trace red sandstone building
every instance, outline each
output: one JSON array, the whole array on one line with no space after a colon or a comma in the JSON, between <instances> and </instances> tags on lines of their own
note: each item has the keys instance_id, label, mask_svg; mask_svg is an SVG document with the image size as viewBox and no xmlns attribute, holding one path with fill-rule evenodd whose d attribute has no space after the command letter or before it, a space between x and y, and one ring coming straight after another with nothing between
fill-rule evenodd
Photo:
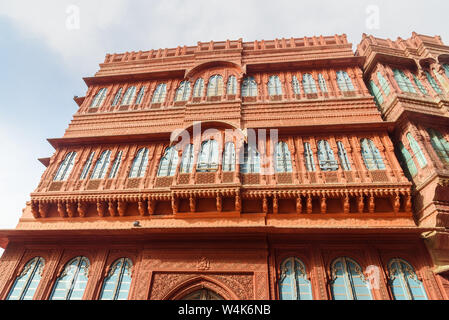
<instances>
[{"instance_id":1,"label":"red sandstone building","mask_svg":"<svg viewBox=\"0 0 449 320\"><path fill-rule=\"evenodd\" d=\"M15 230L0 230L0 244L6 249L0 261L0 299L315 299L449 299L449 121L449 49L439 38L414 34L410 39L393 41L364 36L355 54L345 35L247 42L235 41L200 43L196 46L107 55L94 77L84 78L89 90L85 97L74 97L79 109L62 138L48 139L56 151L51 158L39 159L47 167Z\"/></svg>"}]
</instances>

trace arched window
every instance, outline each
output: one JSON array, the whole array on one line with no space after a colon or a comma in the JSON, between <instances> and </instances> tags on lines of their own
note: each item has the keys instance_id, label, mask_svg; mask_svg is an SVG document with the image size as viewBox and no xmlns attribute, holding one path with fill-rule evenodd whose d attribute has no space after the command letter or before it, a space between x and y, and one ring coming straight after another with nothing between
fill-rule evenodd
<instances>
[{"instance_id":1,"label":"arched window","mask_svg":"<svg viewBox=\"0 0 449 320\"><path fill-rule=\"evenodd\" d=\"M112 103L112 107L113 106L119 105L118 104L120 101L122 92L122 88L120 88L117 92Z\"/></svg>"},{"instance_id":2,"label":"arched window","mask_svg":"<svg viewBox=\"0 0 449 320\"><path fill-rule=\"evenodd\" d=\"M431 72L425 71L426 76L431 86L434 90L436 93L441 94L443 93L440 87L437 82L430 73Z\"/></svg>"},{"instance_id":3,"label":"arched window","mask_svg":"<svg viewBox=\"0 0 449 320\"><path fill-rule=\"evenodd\" d=\"M145 94L145 88L146 90L145 86L142 86L137 96L135 103L136 105L140 105L142 102L143 98Z\"/></svg>"},{"instance_id":4,"label":"arched window","mask_svg":"<svg viewBox=\"0 0 449 320\"><path fill-rule=\"evenodd\" d=\"M349 76L347 72L343 71L339 71L336 73L337 79L337 84L341 91L354 91L355 89Z\"/></svg>"},{"instance_id":5,"label":"arched window","mask_svg":"<svg viewBox=\"0 0 449 320\"><path fill-rule=\"evenodd\" d=\"M127 105L131 105L133 100L135 96L136 91L136 87L134 86L132 86L128 88L123 97L121 104L122 106Z\"/></svg>"},{"instance_id":6,"label":"arched window","mask_svg":"<svg viewBox=\"0 0 449 320\"><path fill-rule=\"evenodd\" d=\"M449 65L447 64L443 64L443 67L446 75L449 79Z\"/></svg>"},{"instance_id":7,"label":"arched window","mask_svg":"<svg viewBox=\"0 0 449 320\"><path fill-rule=\"evenodd\" d=\"M260 156L258 151L257 150L256 146L250 145L249 146L246 142L244 145L243 163L241 160L240 171L242 173L259 173L260 171Z\"/></svg>"},{"instance_id":8,"label":"arched window","mask_svg":"<svg viewBox=\"0 0 449 320\"><path fill-rule=\"evenodd\" d=\"M82 180L86 179L92 165L93 160L95 153L96 152L91 152L87 161L84 166L82 173L81 172L80 180Z\"/></svg>"},{"instance_id":9,"label":"arched window","mask_svg":"<svg viewBox=\"0 0 449 320\"><path fill-rule=\"evenodd\" d=\"M350 171L351 169L351 167L348 156L343 143L340 141L338 141L337 144L338 151L338 155L340 160L341 165L344 171Z\"/></svg>"},{"instance_id":10,"label":"arched window","mask_svg":"<svg viewBox=\"0 0 449 320\"><path fill-rule=\"evenodd\" d=\"M371 80L370 82L370 86L369 88L372 95L374 96L376 104L379 106L383 103L384 100L382 94L380 90L374 82L374 81Z\"/></svg>"},{"instance_id":11,"label":"arched window","mask_svg":"<svg viewBox=\"0 0 449 320\"><path fill-rule=\"evenodd\" d=\"M242 97L253 97L257 96L258 91L257 84L254 78L255 77L248 77L244 79L242 83L241 93Z\"/></svg>"},{"instance_id":12,"label":"arched window","mask_svg":"<svg viewBox=\"0 0 449 320\"><path fill-rule=\"evenodd\" d=\"M129 178L139 178L144 176L145 174L148 163L148 154L149 152L147 148L141 148L137 153L133 161L129 176Z\"/></svg>"},{"instance_id":13,"label":"arched window","mask_svg":"<svg viewBox=\"0 0 449 320\"><path fill-rule=\"evenodd\" d=\"M404 160L404 164L405 164L412 178L413 177L418 173L418 172L415 164L412 157L409 152L405 147L402 142L399 142L399 146L402 156Z\"/></svg>"},{"instance_id":14,"label":"arched window","mask_svg":"<svg viewBox=\"0 0 449 320\"><path fill-rule=\"evenodd\" d=\"M35 257L26 264L22 272L16 279L6 299L7 300L32 300L34 296L36 290L40 282L45 262L43 258L39 257Z\"/></svg>"},{"instance_id":15,"label":"arched window","mask_svg":"<svg viewBox=\"0 0 449 320\"><path fill-rule=\"evenodd\" d=\"M111 170L109 175L109 179L115 178L117 175L118 171L120 167L121 162L123 153L123 151L120 151L117 155L114 162Z\"/></svg>"},{"instance_id":16,"label":"arched window","mask_svg":"<svg viewBox=\"0 0 449 320\"><path fill-rule=\"evenodd\" d=\"M311 143L305 142L304 145L304 154L305 164L308 172L309 171L314 171L316 170L314 161L313 154L310 144Z\"/></svg>"},{"instance_id":17,"label":"arched window","mask_svg":"<svg viewBox=\"0 0 449 320\"><path fill-rule=\"evenodd\" d=\"M318 150L318 156L320 169L323 171L334 171L338 170L338 164L335 158L333 151L328 142L328 141L324 140L320 140L317 144Z\"/></svg>"},{"instance_id":18,"label":"arched window","mask_svg":"<svg viewBox=\"0 0 449 320\"><path fill-rule=\"evenodd\" d=\"M102 179L105 177L110 161L111 150L107 150L102 153L95 166L91 176L91 179Z\"/></svg>"},{"instance_id":19,"label":"arched window","mask_svg":"<svg viewBox=\"0 0 449 320\"><path fill-rule=\"evenodd\" d=\"M333 261L331 265L331 288L333 300L372 300L371 290L369 289L368 282L364 277L362 269L358 263L351 259L346 257L340 257Z\"/></svg>"},{"instance_id":20,"label":"arched window","mask_svg":"<svg viewBox=\"0 0 449 320\"><path fill-rule=\"evenodd\" d=\"M276 144L276 172L292 172L291 154L290 153L287 143L281 141Z\"/></svg>"},{"instance_id":21,"label":"arched window","mask_svg":"<svg viewBox=\"0 0 449 320\"><path fill-rule=\"evenodd\" d=\"M203 142L201 146L201 150L198 158L198 162L197 171L201 172L214 171L218 169L218 163L219 159L218 152L218 142L215 140L208 140Z\"/></svg>"},{"instance_id":22,"label":"arched window","mask_svg":"<svg viewBox=\"0 0 449 320\"><path fill-rule=\"evenodd\" d=\"M417 93L413 85L408 77L402 70L395 69L393 70L394 74L394 77L398 85L403 92Z\"/></svg>"},{"instance_id":23,"label":"arched window","mask_svg":"<svg viewBox=\"0 0 449 320\"><path fill-rule=\"evenodd\" d=\"M156 88L153 95L152 102L153 103L162 103L165 101L166 93L166 84L159 84Z\"/></svg>"},{"instance_id":24,"label":"arched window","mask_svg":"<svg viewBox=\"0 0 449 320\"><path fill-rule=\"evenodd\" d=\"M361 139L361 151L362 155L365 165L368 170L385 170L386 168L384 164L383 160L379 151L372 140L364 138L365 139Z\"/></svg>"},{"instance_id":25,"label":"arched window","mask_svg":"<svg viewBox=\"0 0 449 320\"><path fill-rule=\"evenodd\" d=\"M414 156L417 160L421 168L423 168L427 165L427 161L419 145L409 131L406 136L408 140Z\"/></svg>"},{"instance_id":26,"label":"arched window","mask_svg":"<svg viewBox=\"0 0 449 320\"><path fill-rule=\"evenodd\" d=\"M292 89L294 94L299 95L301 91L300 88L300 84L296 76L294 74L292 77Z\"/></svg>"},{"instance_id":27,"label":"arched window","mask_svg":"<svg viewBox=\"0 0 449 320\"><path fill-rule=\"evenodd\" d=\"M190 82L188 81L182 81L176 91L175 97L175 101L186 101L189 99L190 95L191 88L190 87Z\"/></svg>"},{"instance_id":28,"label":"arched window","mask_svg":"<svg viewBox=\"0 0 449 320\"><path fill-rule=\"evenodd\" d=\"M181 298L183 299L180 300L224 300L224 298L215 292L211 290L204 288L200 289L193 292Z\"/></svg>"},{"instance_id":29,"label":"arched window","mask_svg":"<svg viewBox=\"0 0 449 320\"><path fill-rule=\"evenodd\" d=\"M317 90L315 81L312 75L310 74L304 74L303 77L303 87L306 94L317 93Z\"/></svg>"},{"instance_id":30,"label":"arched window","mask_svg":"<svg viewBox=\"0 0 449 320\"><path fill-rule=\"evenodd\" d=\"M101 107L102 104L106 97L107 93L107 88L103 88L101 89L100 89L92 101L92 102L90 107L93 108Z\"/></svg>"},{"instance_id":31,"label":"arched window","mask_svg":"<svg viewBox=\"0 0 449 320\"><path fill-rule=\"evenodd\" d=\"M268 92L270 96L281 95L282 95L282 85L280 80L278 76L276 75L272 76L271 76L268 81Z\"/></svg>"},{"instance_id":32,"label":"arched window","mask_svg":"<svg viewBox=\"0 0 449 320\"><path fill-rule=\"evenodd\" d=\"M293 257L285 259L281 266L280 270L281 272L279 284L279 290L280 300L313 300L312 292L311 283L307 276L305 265L304 265L300 259Z\"/></svg>"},{"instance_id":33,"label":"arched window","mask_svg":"<svg viewBox=\"0 0 449 320\"><path fill-rule=\"evenodd\" d=\"M204 80L201 78L200 78L195 82L193 96L196 97L202 97L204 92Z\"/></svg>"},{"instance_id":34,"label":"arched window","mask_svg":"<svg viewBox=\"0 0 449 320\"><path fill-rule=\"evenodd\" d=\"M113 263L107 277L104 281L101 292L100 296L100 300L127 300L129 294L131 283L131 273L132 263L130 259L125 258L121 258Z\"/></svg>"},{"instance_id":35,"label":"arched window","mask_svg":"<svg viewBox=\"0 0 449 320\"><path fill-rule=\"evenodd\" d=\"M385 96L388 96L390 93L390 89L389 85L387 81L380 72L377 72L377 77L382 90L384 92Z\"/></svg>"},{"instance_id":36,"label":"arched window","mask_svg":"<svg viewBox=\"0 0 449 320\"><path fill-rule=\"evenodd\" d=\"M402 259L395 258L390 261L388 265L390 287L395 300L428 300L424 287L422 283L418 278L416 273L413 267L409 263Z\"/></svg>"},{"instance_id":37,"label":"arched window","mask_svg":"<svg viewBox=\"0 0 449 320\"><path fill-rule=\"evenodd\" d=\"M321 92L326 93L328 92L328 90L327 86L326 81L323 75L321 74L322 73L318 74L318 81Z\"/></svg>"},{"instance_id":38,"label":"arched window","mask_svg":"<svg viewBox=\"0 0 449 320\"><path fill-rule=\"evenodd\" d=\"M227 94L230 95L235 95L237 92L237 80L235 76L231 75L228 79L227 86Z\"/></svg>"},{"instance_id":39,"label":"arched window","mask_svg":"<svg viewBox=\"0 0 449 320\"><path fill-rule=\"evenodd\" d=\"M75 161L77 153L75 152L69 152L66 156L62 163L60 165L55 175L54 180L55 181L63 181L67 180L73 168Z\"/></svg>"},{"instance_id":40,"label":"arched window","mask_svg":"<svg viewBox=\"0 0 449 320\"><path fill-rule=\"evenodd\" d=\"M224 172L230 172L235 171L235 147L233 142L227 142L224 149L222 167Z\"/></svg>"},{"instance_id":41,"label":"arched window","mask_svg":"<svg viewBox=\"0 0 449 320\"><path fill-rule=\"evenodd\" d=\"M57 279L50 297L50 300L81 300L83 296L87 284L88 278L88 272L90 265L89 260L85 257L76 257L69 262L65 267L61 275Z\"/></svg>"},{"instance_id":42,"label":"arched window","mask_svg":"<svg viewBox=\"0 0 449 320\"><path fill-rule=\"evenodd\" d=\"M161 159L160 162L158 172L158 177L170 177L175 175L176 169L178 162L178 153L175 148L176 147L170 147L165 150L164 155Z\"/></svg>"},{"instance_id":43,"label":"arched window","mask_svg":"<svg viewBox=\"0 0 449 320\"><path fill-rule=\"evenodd\" d=\"M429 128L427 130L430 137L430 141L433 148L436 152L440 159L444 162L449 164L449 143L442 135L439 131L435 130L436 129Z\"/></svg>"},{"instance_id":44,"label":"arched window","mask_svg":"<svg viewBox=\"0 0 449 320\"><path fill-rule=\"evenodd\" d=\"M180 172L183 173L191 173L193 168L194 156L194 148L193 144L190 144L186 146L182 155L182 158L180 168Z\"/></svg>"},{"instance_id":45,"label":"arched window","mask_svg":"<svg viewBox=\"0 0 449 320\"><path fill-rule=\"evenodd\" d=\"M223 95L223 77L220 75L214 75L210 77L208 84L207 92L207 96L219 96Z\"/></svg>"},{"instance_id":46,"label":"arched window","mask_svg":"<svg viewBox=\"0 0 449 320\"><path fill-rule=\"evenodd\" d=\"M416 85L421 92L422 94L427 95L428 95L428 91L427 90L415 74L413 74L414 81Z\"/></svg>"}]
</instances>

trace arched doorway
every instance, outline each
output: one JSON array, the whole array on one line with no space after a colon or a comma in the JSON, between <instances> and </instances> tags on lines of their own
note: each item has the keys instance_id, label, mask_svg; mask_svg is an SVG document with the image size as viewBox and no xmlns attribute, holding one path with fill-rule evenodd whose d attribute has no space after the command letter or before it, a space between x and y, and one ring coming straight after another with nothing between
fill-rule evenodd
<instances>
[{"instance_id":1,"label":"arched doorway","mask_svg":"<svg viewBox=\"0 0 449 320\"><path fill-rule=\"evenodd\" d=\"M211 290L204 288L203 289L197 290L193 292L188 294L180 299L181 300L224 300L224 298L218 294Z\"/></svg>"}]
</instances>

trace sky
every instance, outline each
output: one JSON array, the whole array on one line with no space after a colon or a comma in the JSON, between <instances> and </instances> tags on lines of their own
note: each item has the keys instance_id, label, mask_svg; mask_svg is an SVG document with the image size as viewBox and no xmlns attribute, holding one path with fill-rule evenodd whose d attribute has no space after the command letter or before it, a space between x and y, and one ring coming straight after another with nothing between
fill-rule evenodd
<instances>
[{"instance_id":1,"label":"sky","mask_svg":"<svg viewBox=\"0 0 449 320\"><path fill-rule=\"evenodd\" d=\"M348 40L356 46L364 33L394 40L398 37L407 38L414 32L431 35L441 35L443 41L449 44L449 30L447 22L448 1L382 0L299 1L235 0L218 1L214 0L134 0L130 1L120 0L0 0L0 149L3 153L0 157L0 229L12 229L16 226L29 195L36 187L45 168L36 158L50 157L54 151L45 139L61 137L77 108L73 96L84 96L87 89L82 79L97 72L105 54L193 45L200 41L235 39L241 38L245 41L268 39L341 34L347 34Z\"/></svg>"}]
</instances>

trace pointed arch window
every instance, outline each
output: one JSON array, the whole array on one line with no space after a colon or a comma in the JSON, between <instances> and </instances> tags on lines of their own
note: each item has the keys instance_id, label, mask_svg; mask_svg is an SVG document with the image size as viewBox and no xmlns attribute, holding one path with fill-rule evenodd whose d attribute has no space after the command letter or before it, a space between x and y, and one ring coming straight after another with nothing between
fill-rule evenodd
<instances>
[{"instance_id":1,"label":"pointed arch window","mask_svg":"<svg viewBox=\"0 0 449 320\"><path fill-rule=\"evenodd\" d=\"M351 80L351 79L346 71L339 71L336 73L337 79L337 84L341 91L354 91L355 89Z\"/></svg>"},{"instance_id":2,"label":"pointed arch window","mask_svg":"<svg viewBox=\"0 0 449 320\"><path fill-rule=\"evenodd\" d=\"M243 80L242 85L241 91L242 97L253 97L257 96L258 90L256 81L255 81L254 77L248 77Z\"/></svg>"},{"instance_id":3,"label":"pointed arch window","mask_svg":"<svg viewBox=\"0 0 449 320\"><path fill-rule=\"evenodd\" d=\"M83 170L80 177L80 180L82 180L86 179L92 165L93 160L95 153L93 150L90 154L88 159L84 166Z\"/></svg>"},{"instance_id":4,"label":"pointed arch window","mask_svg":"<svg viewBox=\"0 0 449 320\"><path fill-rule=\"evenodd\" d=\"M141 148L137 153L133 161L129 176L129 178L139 178L144 176L145 174L148 163L148 158L149 150L146 148Z\"/></svg>"},{"instance_id":5,"label":"pointed arch window","mask_svg":"<svg viewBox=\"0 0 449 320\"><path fill-rule=\"evenodd\" d=\"M140 105L142 103L146 88L145 86L142 86L137 96L135 103L136 105Z\"/></svg>"},{"instance_id":6,"label":"pointed arch window","mask_svg":"<svg viewBox=\"0 0 449 320\"><path fill-rule=\"evenodd\" d=\"M168 147L165 151L163 156L160 161L159 166L157 177L170 177L175 175L176 170L178 162L178 153L175 147Z\"/></svg>"},{"instance_id":7,"label":"pointed arch window","mask_svg":"<svg viewBox=\"0 0 449 320\"><path fill-rule=\"evenodd\" d=\"M318 81L321 92L326 93L328 92L328 90L327 86L326 81L323 75L321 74L322 73L318 74Z\"/></svg>"},{"instance_id":8,"label":"pointed arch window","mask_svg":"<svg viewBox=\"0 0 449 320\"><path fill-rule=\"evenodd\" d=\"M115 178L117 175L118 171L120 167L121 161L122 161L123 151L119 151L119 152L116 157L109 175L109 179Z\"/></svg>"},{"instance_id":9,"label":"pointed arch window","mask_svg":"<svg viewBox=\"0 0 449 320\"><path fill-rule=\"evenodd\" d=\"M220 75L215 75L211 76L208 83L207 94L208 97L215 96L222 96L223 94L223 77Z\"/></svg>"},{"instance_id":10,"label":"pointed arch window","mask_svg":"<svg viewBox=\"0 0 449 320\"><path fill-rule=\"evenodd\" d=\"M194 88L193 96L196 97L202 97L204 92L204 81L202 78L198 78L195 83Z\"/></svg>"},{"instance_id":11,"label":"pointed arch window","mask_svg":"<svg viewBox=\"0 0 449 320\"><path fill-rule=\"evenodd\" d=\"M218 168L219 155L218 154L218 142L215 140L207 140L202 143L200 153L198 157L198 162L197 171L201 172L216 171Z\"/></svg>"},{"instance_id":12,"label":"pointed arch window","mask_svg":"<svg viewBox=\"0 0 449 320\"><path fill-rule=\"evenodd\" d=\"M414 81L416 85L421 92L422 94L427 95L428 95L428 91L427 90L422 83L414 73L413 75Z\"/></svg>"},{"instance_id":13,"label":"pointed arch window","mask_svg":"<svg viewBox=\"0 0 449 320\"><path fill-rule=\"evenodd\" d=\"M334 171L338 170L338 163L335 158L332 148L330 146L329 142L325 140L321 140L317 142L318 152L318 156L320 169L323 171Z\"/></svg>"},{"instance_id":14,"label":"pointed arch window","mask_svg":"<svg viewBox=\"0 0 449 320\"><path fill-rule=\"evenodd\" d=\"M225 145L225 149L224 149L222 166L223 168L223 172L231 172L235 171L235 147L233 142L227 142Z\"/></svg>"},{"instance_id":15,"label":"pointed arch window","mask_svg":"<svg viewBox=\"0 0 449 320\"><path fill-rule=\"evenodd\" d=\"M77 153L75 152L69 152L66 156L62 163L60 165L55 175L54 180L55 181L63 181L67 180L73 168L75 161Z\"/></svg>"},{"instance_id":16,"label":"pointed arch window","mask_svg":"<svg viewBox=\"0 0 449 320\"><path fill-rule=\"evenodd\" d=\"M316 171L313 154L310 143L306 142L304 144L304 155L305 163L307 170L311 172Z\"/></svg>"},{"instance_id":17,"label":"pointed arch window","mask_svg":"<svg viewBox=\"0 0 449 320\"><path fill-rule=\"evenodd\" d=\"M299 95L301 92L300 88L300 84L295 74L294 76L293 74L292 79L292 89L294 94Z\"/></svg>"},{"instance_id":18,"label":"pointed arch window","mask_svg":"<svg viewBox=\"0 0 449 320\"><path fill-rule=\"evenodd\" d=\"M372 300L371 290L369 288L367 279L365 279L361 266L355 261L346 257L340 257L333 261L331 265L331 291L333 300Z\"/></svg>"},{"instance_id":19,"label":"pointed arch window","mask_svg":"<svg viewBox=\"0 0 449 320\"><path fill-rule=\"evenodd\" d=\"M414 156L417 160L421 168L423 168L427 165L427 161L423 153L421 148L410 132L406 134L406 136L408 140Z\"/></svg>"},{"instance_id":20,"label":"pointed arch window","mask_svg":"<svg viewBox=\"0 0 449 320\"><path fill-rule=\"evenodd\" d=\"M317 92L317 90L315 81L312 75L310 74L304 74L303 77L303 87L306 94L318 93Z\"/></svg>"},{"instance_id":21,"label":"pointed arch window","mask_svg":"<svg viewBox=\"0 0 449 320\"><path fill-rule=\"evenodd\" d=\"M380 106L384 101L382 94L380 90L374 82L374 81L371 80L370 83L370 88L369 88L371 93L374 97L375 101L378 106Z\"/></svg>"},{"instance_id":22,"label":"pointed arch window","mask_svg":"<svg viewBox=\"0 0 449 320\"><path fill-rule=\"evenodd\" d=\"M35 257L28 262L21 273L16 279L6 299L7 300L32 300L41 279L43 269L45 264L45 260L40 257Z\"/></svg>"},{"instance_id":23,"label":"pointed arch window","mask_svg":"<svg viewBox=\"0 0 449 320\"><path fill-rule=\"evenodd\" d=\"M88 273L90 265L89 260L85 257L76 257L69 262L65 267L61 275L57 279L50 297L50 300L81 300L83 296L87 284L88 278Z\"/></svg>"},{"instance_id":24,"label":"pointed arch window","mask_svg":"<svg viewBox=\"0 0 449 320\"><path fill-rule=\"evenodd\" d=\"M403 92L417 93L412 83L409 78L402 70L395 69L393 70L394 74L394 77L398 85Z\"/></svg>"},{"instance_id":25,"label":"pointed arch window","mask_svg":"<svg viewBox=\"0 0 449 320\"><path fill-rule=\"evenodd\" d=\"M361 151L362 155L365 165L368 170L385 170L386 168L381 155L378 149L372 140L365 138L361 140Z\"/></svg>"},{"instance_id":26,"label":"pointed arch window","mask_svg":"<svg viewBox=\"0 0 449 320\"><path fill-rule=\"evenodd\" d=\"M114 106L118 105L119 101L120 102L122 91L124 89L120 88L119 89L116 94L112 103L112 106Z\"/></svg>"},{"instance_id":27,"label":"pointed arch window","mask_svg":"<svg viewBox=\"0 0 449 320\"><path fill-rule=\"evenodd\" d=\"M166 84L159 84L156 88L153 95L152 102L153 103L162 103L165 101L166 93Z\"/></svg>"},{"instance_id":28,"label":"pointed arch window","mask_svg":"<svg viewBox=\"0 0 449 320\"><path fill-rule=\"evenodd\" d=\"M126 258L121 258L114 262L111 267L107 277L104 281L101 292L100 296L100 300L127 300L129 294L131 283L131 277L132 263L130 259Z\"/></svg>"},{"instance_id":29,"label":"pointed arch window","mask_svg":"<svg viewBox=\"0 0 449 320\"><path fill-rule=\"evenodd\" d=\"M291 156L287 143L286 143L282 141L276 144L276 172L284 173L287 172L292 172L292 163Z\"/></svg>"},{"instance_id":30,"label":"pointed arch window","mask_svg":"<svg viewBox=\"0 0 449 320\"><path fill-rule=\"evenodd\" d=\"M182 157L180 168L180 172L183 173L191 173L193 168L194 156L194 148L193 144L188 144L185 148L183 152Z\"/></svg>"},{"instance_id":31,"label":"pointed arch window","mask_svg":"<svg viewBox=\"0 0 449 320\"><path fill-rule=\"evenodd\" d=\"M425 70L426 76L431 86L435 92L439 94L443 94L443 93L439 85L435 79L431 74L430 72L426 71ZM438 76L442 76L440 74L434 71L438 78L441 78ZM439 79L440 81L442 80L440 79Z\"/></svg>"},{"instance_id":32,"label":"pointed arch window","mask_svg":"<svg viewBox=\"0 0 449 320\"><path fill-rule=\"evenodd\" d=\"M443 67L446 75L449 79L449 64L443 64Z\"/></svg>"},{"instance_id":33,"label":"pointed arch window","mask_svg":"<svg viewBox=\"0 0 449 320\"><path fill-rule=\"evenodd\" d=\"M433 148L441 160L446 163L449 164L449 142L444 138L440 132L434 129L431 128L427 129L427 130L430 137L430 141Z\"/></svg>"},{"instance_id":34,"label":"pointed arch window","mask_svg":"<svg viewBox=\"0 0 449 320\"><path fill-rule=\"evenodd\" d=\"M243 173L259 173L260 171L260 156L256 146L254 145L249 145L246 143L244 144L243 161L240 166L240 172Z\"/></svg>"},{"instance_id":35,"label":"pointed arch window","mask_svg":"<svg viewBox=\"0 0 449 320\"><path fill-rule=\"evenodd\" d=\"M409 263L402 259L396 258L390 261L388 265L389 277L390 277L389 282L392 293L395 300L428 300L423 284L419 279L413 267Z\"/></svg>"},{"instance_id":36,"label":"pointed arch window","mask_svg":"<svg viewBox=\"0 0 449 320\"><path fill-rule=\"evenodd\" d=\"M279 290L280 300L313 300L311 284L311 281L308 279L305 266L302 261L295 257L286 258L281 265L281 272L279 284Z\"/></svg>"},{"instance_id":37,"label":"pointed arch window","mask_svg":"<svg viewBox=\"0 0 449 320\"><path fill-rule=\"evenodd\" d=\"M227 84L227 94L230 95L236 95L237 91L237 80L235 76L231 75L232 76L229 76Z\"/></svg>"},{"instance_id":38,"label":"pointed arch window","mask_svg":"<svg viewBox=\"0 0 449 320\"><path fill-rule=\"evenodd\" d=\"M273 76L271 76L268 81L268 92L270 96L282 95L282 84L279 78L279 76L275 75Z\"/></svg>"},{"instance_id":39,"label":"pointed arch window","mask_svg":"<svg viewBox=\"0 0 449 320\"><path fill-rule=\"evenodd\" d=\"M92 102L90 107L93 108L101 107L101 106L105 99L107 94L107 88L101 88L95 96Z\"/></svg>"},{"instance_id":40,"label":"pointed arch window","mask_svg":"<svg viewBox=\"0 0 449 320\"><path fill-rule=\"evenodd\" d=\"M377 72L377 77L382 90L385 95L386 96L388 97L390 93L390 87L388 82L383 76L380 72Z\"/></svg>"},{"instance_id":41,"label":"pointed arch window","mask_svg":"<svg viewBox=\"0 0 449 320\"><path fill-rule=\"evenodd\" d=\"M103 179L105 176L107 172L108 167L110 163L110 159L111 151L107 150L102 153L95 166L91 176L91 179Z\"/></svg>"},{"instance_id":42,"label":"pointed arch window","mask_svg":"<svg viewBox=\"0 0 449 320\"><path fill-rule=\"evenodd\" d=\"M189 81L182 81L176 91L175 97L175 101L186 101L189 99L191 90L190 83Z\"/></svg>"},{"instance_id":43,"label":"pointed arch window","mask_svg":"<svg viewBox=\"0 0 449 320\"><path fill-rule=\"evenodd\" d=\"M349 159L345 148L343 143L341 141L337 141L338 154L340 161L342 167L344 171L350 171L351 169L351 167Z\"/></svg>"},{"instance_id":44,"label":"pointed arch window","mask_svg":"<svg viewBox=\"0 0 449 320\"><path fill-rule=\"evenodd\" d=\"M405 164L411 177L414 177L418 172L415 164L411 155L402 142L399 142L399 147Z\"/></svg>"},{"instance_id":45,"label":"pointed arch window","mask_svg":"<svg viewBox=\"0 0 449 320\"><path fill-rule=\"evenodd\" d=\"M123 97L121 104L123 106L127 105L131 105L136 93L136 87L134 86L130 86L126 91Z\"/></svg>"}]
</instances>

